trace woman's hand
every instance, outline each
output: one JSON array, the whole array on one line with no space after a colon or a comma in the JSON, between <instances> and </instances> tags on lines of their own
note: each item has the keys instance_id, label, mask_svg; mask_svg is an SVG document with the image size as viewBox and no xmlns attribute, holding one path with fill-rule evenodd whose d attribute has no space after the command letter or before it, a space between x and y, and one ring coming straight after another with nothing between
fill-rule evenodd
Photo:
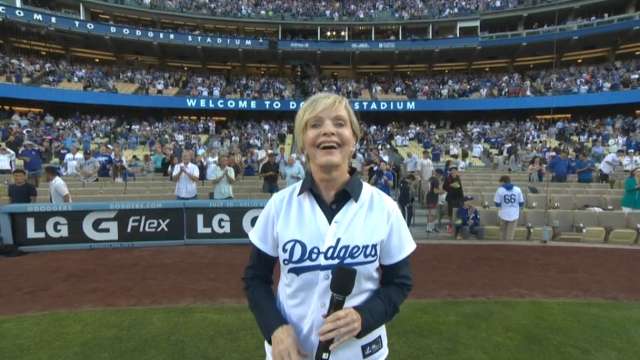
<instances>
[{"instance_id":1,"label":"woman's hand","mask_svg":"<svg viewBox=\"0 0 640 360\"><path fill-rule=\"evenodd\" d=\"M272 348L272 358L275 360L300 360L308 356L302 351L300 347L292 326L290 325L282 325L274 331L271 338Z\"/></svg>"},{"instance_id":2,"label":"woman's hand","mask_svg":"<svg viewBox=\"0 0 640 360\"><path fill-rule=\"evenodd\" d=\"M362 325L362 319L359 313L352 308L347 308L332 314L325 319L325 323L320 330L320 341L326 341L334 338L334 342L329 349L333 351L336 347L357 335L361 331Z\"/></svg>"}]
</instances>

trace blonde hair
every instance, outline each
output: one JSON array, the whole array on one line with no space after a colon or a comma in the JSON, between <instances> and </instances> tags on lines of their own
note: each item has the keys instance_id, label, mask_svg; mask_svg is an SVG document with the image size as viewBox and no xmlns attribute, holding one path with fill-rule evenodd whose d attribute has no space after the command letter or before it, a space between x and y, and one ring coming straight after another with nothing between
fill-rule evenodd
<instances>
[{"instance_id":1,"label":"blonde hair","mask_svg":"<svg viewBox=\"0 0 640 360\"><path fill-rule=\"evenodd\" d=\"M303 137L307 129L308 121L322 111L326 109L335 109L344 108L346 112L356 142L356 144L361 136L361 131L359 123L355 114L347 98L332 93L322 92L314 95L307 99L296 114L294 128L294 134L299 154L304 152L304 144Z\"/></svg>"}]
</instances>

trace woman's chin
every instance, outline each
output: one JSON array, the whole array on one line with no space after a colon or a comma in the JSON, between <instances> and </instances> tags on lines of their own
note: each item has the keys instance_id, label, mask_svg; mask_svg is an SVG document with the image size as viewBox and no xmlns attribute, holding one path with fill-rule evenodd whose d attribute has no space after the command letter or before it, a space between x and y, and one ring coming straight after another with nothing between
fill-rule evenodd
<instances>
[{"instance_id":1,"label":"woman's chin","mask_svg":"<svg viewBox=\"0 0 640 360\"><path fill-rule=\"evenodd\" d=\"M321 170L327 170L342 167L348 168L347 163L343 159L330 157L323 157L322 159L318 159L310 164L313 166Z\"/></svg>"}]
</instances>

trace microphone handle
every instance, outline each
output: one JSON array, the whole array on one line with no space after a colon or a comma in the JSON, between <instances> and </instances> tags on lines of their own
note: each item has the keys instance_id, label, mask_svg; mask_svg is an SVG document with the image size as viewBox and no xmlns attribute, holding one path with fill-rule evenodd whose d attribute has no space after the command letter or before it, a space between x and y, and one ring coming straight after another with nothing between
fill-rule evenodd
<instances>
[{"instance_id":1,"label":"microphone handle","mask_svg":"<svg viewBox=\"0 0 640 360\"><path fill-rule=\"evenodd\" d=\"M315 360L326 360L330 359L331 352L329 349L333 343L335 339L330 339L326 341L320 341L318 345L316 353ZM335 312L342 310L345 304L346 296L342 296L334 293L332 293L329 306L327 313L327 317Z\"/></svg>"}]
</instances>

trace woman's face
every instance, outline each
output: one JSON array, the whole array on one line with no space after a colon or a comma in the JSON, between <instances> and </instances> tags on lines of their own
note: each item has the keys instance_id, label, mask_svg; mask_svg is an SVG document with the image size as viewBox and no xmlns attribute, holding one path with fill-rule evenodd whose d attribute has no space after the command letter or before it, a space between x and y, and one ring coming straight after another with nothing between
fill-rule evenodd
<instances>
[{"instance_id":1,"label":"woman's face","mask_svg":"<svg viewBox=\"0 0 640 360\"><path fill-rule=\"evenodd\" d=\"M309 157L309 162L312 167L329 168L343 167L347 169L355 144L355 139L351 125L345 108L333 109L328 108L321 111L317 114L307 121L306 128L303 136L304 152Z\"/></svg>"}]
</instances>

